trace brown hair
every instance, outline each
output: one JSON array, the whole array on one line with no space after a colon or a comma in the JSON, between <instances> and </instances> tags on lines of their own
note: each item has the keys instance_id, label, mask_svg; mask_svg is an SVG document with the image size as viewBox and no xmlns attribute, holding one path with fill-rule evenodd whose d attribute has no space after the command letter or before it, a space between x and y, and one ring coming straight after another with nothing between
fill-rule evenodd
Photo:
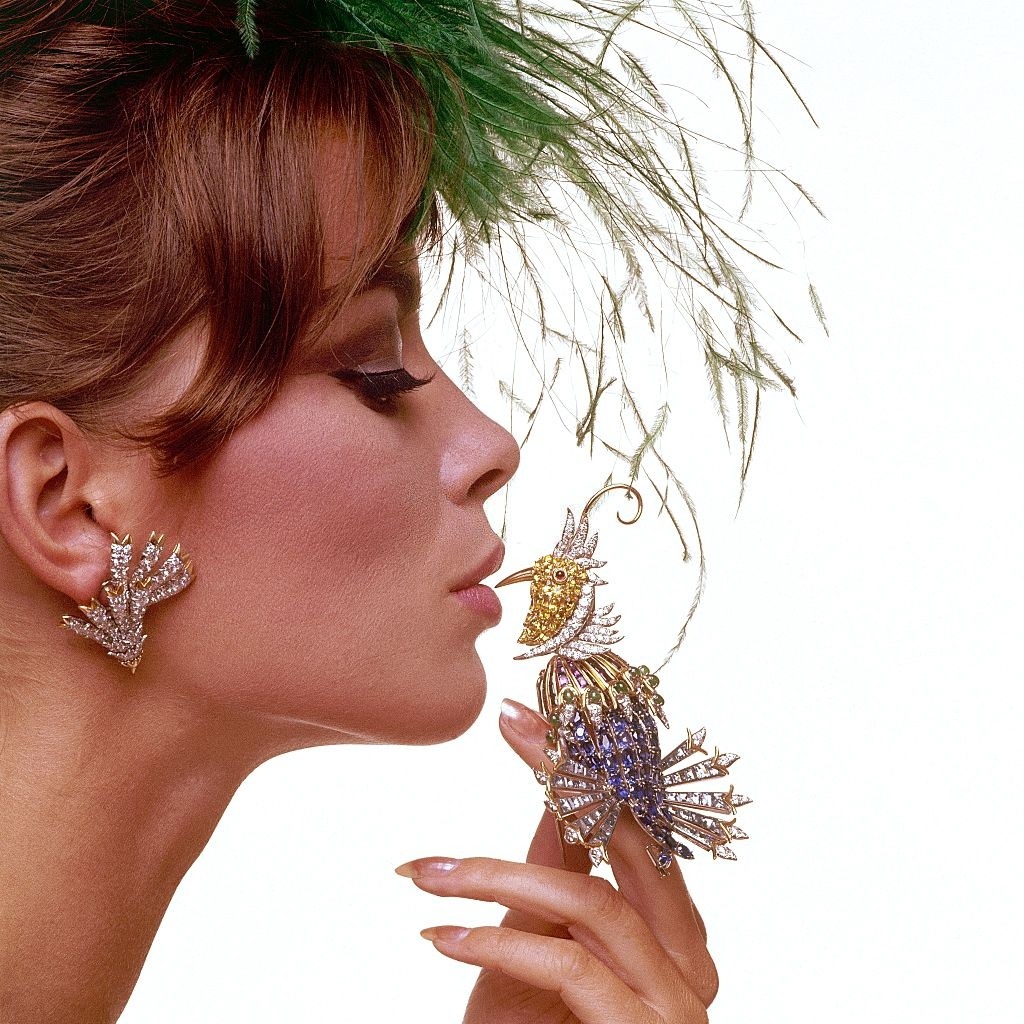
<instances>
[{"instance_id":1,"label":"brown hair","mask_svg":"<svg viewBox=\"0 0 1024 1024\"><path fill-rule=\"evenodd\" d=\"M380 54L325 42L302 23L303 4L261 4L261 51L253 62L247 58L231 22L235 3L187 0L157 4L153 11L118 27L67 20L68 3L37 5L16 25L0 10L0 392L0 410L31 400L47 401L90 431L151 446L157 473L166 475L210 455L232 430L270 403L297 339L323 331L343 303L421 223L436 232L436 208L422 216L433 134L429 102L411 74ZM358 209L356 260L331 288L324 279L323 232L314 185L316 161L324 130L340 130L352 156L349 177ZM154 356L176 335L199 322L209 330L205 360L188 392L160 415L129 424L124 410L154 372Z\"/></svg>"}]
</instances>

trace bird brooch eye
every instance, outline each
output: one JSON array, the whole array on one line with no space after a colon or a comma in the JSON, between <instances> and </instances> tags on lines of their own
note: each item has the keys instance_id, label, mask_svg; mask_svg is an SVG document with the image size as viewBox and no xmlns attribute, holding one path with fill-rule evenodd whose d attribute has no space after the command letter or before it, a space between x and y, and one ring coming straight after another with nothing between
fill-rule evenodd
<instances>
[{"instance_id":1,"label":"bird brooch eye","mask_svg":"<svg viewBox=\"0 0 1024 1024\"><path fill-rule=\"evenodd\" d=\"M555 570L553 575L555 580L558 582L564 582L567 577L566 571L560 568Z\"/></svg>"}]
</instances>

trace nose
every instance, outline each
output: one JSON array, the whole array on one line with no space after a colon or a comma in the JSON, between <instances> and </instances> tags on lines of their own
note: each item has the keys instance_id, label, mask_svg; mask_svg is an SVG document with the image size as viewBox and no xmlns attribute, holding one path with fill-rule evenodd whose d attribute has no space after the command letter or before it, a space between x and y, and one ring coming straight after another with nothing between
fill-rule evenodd
<instances>
[{"instance_id":1,"label":"nose","mask_svg":"<svg viewBox=\"0 0 1024 1024\"><path fill-rule=\"evenodd\" d=\"M443 414L447 425L441 457L441 483L450 500L457 504L482 503L508 482L517 470L520 462L520 448L513 435L481 410L441 370L437 377L444 377L446 384Z\"/></svg>"}]
</instances>

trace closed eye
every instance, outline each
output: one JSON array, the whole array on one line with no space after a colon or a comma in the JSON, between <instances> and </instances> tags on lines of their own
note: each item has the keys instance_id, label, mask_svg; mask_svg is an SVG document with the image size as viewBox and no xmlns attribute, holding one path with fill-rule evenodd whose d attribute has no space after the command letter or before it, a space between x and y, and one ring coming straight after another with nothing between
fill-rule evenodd
<instances>
[{"instance_id":1,"label":"closed eye","mask_svg":"<svg viewBox=\"0 0 1024 1024\"><path fill-rule=\"evenodd\" d=\"M393 411L397 406L396 398L401 394L412 391L432 381L435 373L425 378L420 378L410 374L403 366L395 369L380 371L369 371L346 369L336 371L332 375L344 383L354 386L361 396L383 411Z\"/></svg>"}]
</instances>

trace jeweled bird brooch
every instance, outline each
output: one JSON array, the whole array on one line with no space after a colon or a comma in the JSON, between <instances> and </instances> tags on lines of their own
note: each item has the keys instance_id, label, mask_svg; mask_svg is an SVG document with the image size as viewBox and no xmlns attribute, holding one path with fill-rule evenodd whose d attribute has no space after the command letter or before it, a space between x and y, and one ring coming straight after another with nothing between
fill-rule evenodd
<instances>
[{"instance_id":1,"label":"jeweled bird brooch","mask_svg":"<svg viewBox=\"0 0 1024 1024\"><path fill-rule=\"evenodd\" d=\"M716 858L737 859L728 842L748 838L735 822L735 810L751 799L729 790L694 789L725 778L737 754L704 751L705 729L687 733L686 739L662 757L656 718L668 728L658 677L645 665L633 666L609 649L623 638L614 628L621 616L611 615L613 604L596 607L595 588L607 583L593 572L607 563L594 558L598 532L588 538L588 512L602 495L621 487L638 501L633 519L616 518L626 525L636 522L643 510L641 495L632 485L612 484L591 497L576 523L569 508L561 538L551 553L493 585L530 581L531 603L519 641L532 649L514 656L516 660L550 655L536 682L539 709L552 725L546 752L554 770L536 769L537 778L545 787L546 805L560 821L564 842L585 845L595 866L606 858L606 846L625 806L653 841L647 852L662 875L667 874L674 856L693 859L689 844L710 852Z\"/></svg>"}]
</instances>

